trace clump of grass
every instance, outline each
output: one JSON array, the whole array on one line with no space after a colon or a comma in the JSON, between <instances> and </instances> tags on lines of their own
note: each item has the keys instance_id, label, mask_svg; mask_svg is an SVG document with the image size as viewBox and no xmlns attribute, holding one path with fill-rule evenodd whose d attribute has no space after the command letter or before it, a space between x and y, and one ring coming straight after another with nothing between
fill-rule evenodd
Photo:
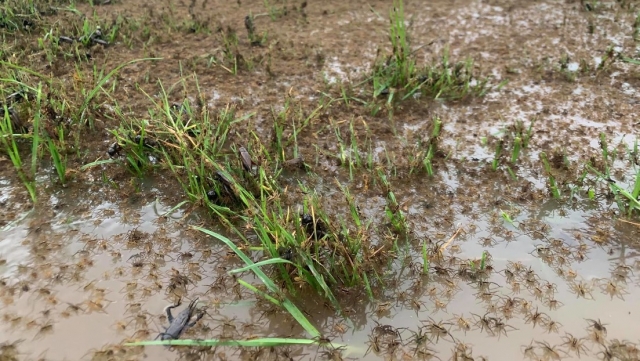
<instances>
[{"instance_id":1,"label":"clump of grass","mask_svg":"<svg viewBox=\"0 0 640 361\"><path fill-rule=\"evenodd\" d=\"M4 74L3 83L11 94L6 98L2 108L2 144L5 150L10 157L23 183L28 190L33 201L37 198L35 181L39 166L45 153L49 156L60 183L64 185L67 181L68 174L66 153L68 148L65 137L78 122L78 118L69 110L70 104L74 106L83 106L88 99L82 96L74 98L61 96L60 91L61 84L55 79L12 63L0 62ZM76 152L80 157L79 138L79 132L75 132L75 146ZM37 85L28 85L32 79L37 79ZM88 115L89 111L85 110L81 113ZM28 169L24 163L26 159L28 163ZM69 119L66 123L61 119ZM28 147L31 153L26 153ZM46 94L42 89L47 89ZM96 94L100 91L95 89Z\"/></svg>"},{"instance_id":2,"label":"clump of grass","mask_svg":"<svg viewBox=\"0 0 640 361\"><path fill-rule=\"evenodd\" d=\"M386 64L379 64L374 71L374 96L378 96L385 90L389 92L389 100L393 100L393 91L397 88L401 88L408 84L414 75L416 66L415 61L411 56L411 52L407 36L407 29L405 23L403 0L394 0L392 9L390 12L390 18L389 37L392 48L392 53L387 59Z\"/></svg>"},{"instance_id":3,"label":"clump of grass","mask_svg":"<svg viewBox=\"0 0 640 361\"><path fill-rule=\"evenodd\" d=\"M18 176L27 190L33 202L36 203L36 192L35 179L24 171L22 159L20 155L13 128L11 115L9 110L5 104L4 107L4 115L2 121L0 124L0 139L2 140L2 144L17 172Z\"/></svg>"},{"instance_id":4,"label":"clump of grass","mask_svg":"<svg viewBox=\"0 0 640 361\"><path fill-rule=\"evenodd\" d=\"M494 158L492 162L492 170L495 171L497 170L499 163L500 156L502 152L503 148L504 142L501 138L497 143L496 145L494 154Z\"/></svg>"},{"instance_id":5,"label":"clump of grass","mask_svg":"<svg viewBox=\"0 0 640 361\"><path fill-rule=\"evenodd\" d=\"M394 231L401 235L406 235L408 228L406 217L401 209L400 205L391 189L391 185L383 171L379 169L378 176L386 196L387 204L385 208L385 213Z\"/></svg>"},{"instance_id":6,"label":"clump of grass","mask_svg":"<svg viewBox=\"0 0 640 361\"><path fill-rule=\"evenodd\" d=\"M529 125L525 131L524 125L522 121L518 121L516 124L516 131L519 136L522 140L522 144L524 148L527 148L530 142L533 132L533 127L536 120L536 118L532 119Z\"/></svg>"},{"instance_id":7,"label":"clump of grass","mask_svg":"<svg viewBox=\"0 0 640 361\"><path fill-rule=\"evenodd\" d=\"M513 226L516 227L516 226L510 215L504 211L501 210L500 213L501 217L508 223Z\"/></svg>"},{"instance_id":8,"label":"clump of grass","mask_svg":"<svg viewBox=\"0 0 640 361\"><path fill-rule=\"evenodd\" d=\"M495 172L500 164L500 158L505 149L511 148L510 158L509 162L513 165L516 165L523 149L527 148L531 139L533 132L533 127L535 120L533 119L527 128L522 121L516 121L514 125L508 127L503 130L503 136L497 140L494 152L494 158L492 162L492 168ZM506 168L512 178L517 179L515 173L508 165Z\"/></svg>"},{"instance_id":9,"label":"clump of grass","mask_svg":"<svg viewBox=\"0 0 640 361\"><path fill-rule=\"evenodd\" d=\"M522 140L519 136L514 139L514 143L511 158L511 163L514 164L517 162L522 146Z\"/></svg>"},{"instance_id":10,"label":"clump of grass","mask_svg":"<svg viewBox=\"0 0 640 361\"><path fill-rule=\"evenodd\" d=\"M419 71L415 80L415 84L403 98L406 99L410 96L419 91L425 95L437 99L457 100L470 96L482 96L487 92L489 79L485 78L477 78L474 69L474 62L470 59L466 59L465 61L452 63L449 58L448 49L444 53L440 58L440 62L432 65L428 65ZM500 88L507 82L504 81L496 87Z\"/></svg>"},{"instance_id":11,"label":"clump of grass","mask_svg":"<svg viewBox=\"0 0 640 361\"><path fill-rule=\"evenodd\" d=\"M487 252L483 250L480 263L480 270L483 271L485 270L486 266Z\"/></svg>"},{"instance_id":12,"label":"clump of grass","mask_svg":"<svg viewBox=\"0 0 640 361\"><path fill-rule=\"evenodd\" d=\"M297 212L278 195L282 192L278 180L279 170L286 153L292 146L297 154L297 135L322 108L317 109L308 116L298 116L289 104L280 112L274 112L274 138L264 141L253 132L244 130L253 135L242 154L230 138L247 125L242 124L251 114L238 118L232 106L214 113L201 103L193 105L186 101L181 104L171 104L163 86L159 83L161 104L150 110L148 119L124 123L113 132L122 149L122 158L131 157L130 166L138 165L143 175L149 170L145 166L145 159L154 156L158 160L151 168L169 168L187 193L192 204L206 206L211 213L251 247L259 246L265 259L283 259L287 262L270 262L272 269L271 277L284 287L283 291L295 296L302 289L315 291L339 310L340 306L333 290L339 287L353 287L363 289L372 295L370 282L378 276L371 264L372 259L383 256L382 247L375 251L369 244L368 226L359 215L355 201L346 187L339 185L347 200L347 208L350 215L342 223L333 221L328 217L315 193L301 185L302 193L307 195L303 200L303 210ZM351 146L358 148L357 141L353 137ZM248 239L257 239L259 244L252 243ZM269 297L279 299L270 291ZM255 168L246 164L255 162Z\"/></svg>"},{"instance_id":13,"label":"clump of grass","mask_svg":"<svg viewBox=\"0 0 640 361\"><path fill-rule=\"evenodd\" d=\"M414 147L409 147L407 157L409 161L409 174L412 174L422 167L430 177L434 175L432 161L438 150L439 137L442 126L442 122L440 118L436 116L433 119L431 123L431 130L429 136L424 139L420 139Z\"/></svg>"},{"instance_id":14,"label":"clump of grass","mask_svg":"<svg viewBox=\"0 0 640 361\"><path fill-rule=\"evenodd\" d=\"M596 74L603 71L609 71L612 67L612 66L616 61L621 60L625 62L634 63L639 63L636 61L628 61L631 59L624 56L620 53L615 50L615 46L611 44L607 49L599 64L597 65L596 70Z\"/></svg>"},{"instance_id":15,"label":"clump of grass","mask_svg":"<svg viewBox=\"0 0 640 361\"><path fill-rule=\"evenodd\" d=\"M48 139L47 142L48 149L55 169L61 184L66 184L66 160L60 152L56 144L52 139Z\"/></svg>"},{"instance_id":16,"label":"clump of grass","mask_svg":"<svg viewBox=\"0 0 640 361\"><path fill-rule=\"evenodd\" d=\"M7 0L9 1L4 1L0 7L0 27L9 32L20 31L18 30L29 31L33 29L41 18L41 14L50 9L46 4L40 1L33 1Z\"/></svg>"},{"instance_id":17,"label":"clump of grass","mask_svg":"<svg viewBox=\"0 0 640 361\"><path fill-rule=\"evenodd\" d=\"M329 218L320 206L318 197L311 191L303 187L302 192L309 194L304 200L304 206L300 214L282 206L279 200L273 200L270 208L263 204L259 212L252 220L253 228L266 254L272 258L285 258L294 266L277 265L277 277L282 280L290 292L294 294L303 286L310 287L324 296L336 309L340 310L340 306L332 290L338 287L364 287L371 296L369 277L377 277L376 273L368 264L375 255L369 246L369 229L360 216L353 198L345 187L339 185L345 196L351 218L346 218L337 223Z\"/></svg>"},{"instance_id":18,"label":"clump of grass","mask_svg":"<svg viewBox=\"0 0 640 361\"><path fill-rule=\"evenodd\" d=\"M431 177L434 175L432 161L435 155L438 150L438 145L440 132L442 127L442 122L439 117L434 117L432 121L432 129L430 137L426 141L426 153L422 154L422 152L418 152L420 158L423 156L422 161L422 164L427 174ZM410 174L412 173L414 167L411 167Z\"/></svg>"},{"instance_id":19,"label":"clump of grass","mask_svg":"<svg viewBox=\"0 0 640 361\"><path fill-rule=\"evenodd\" d=\"M569 69L569 65L571 60L568 54L566 54L560 58L559 63L559 71L567 81L572 82L576 80L577 75L576 71L573 71Z\"/></svg>"},{"instance_id":20,"label":"clump of grass","mask_svg":"<svg viewBox=\"0 0 640 361\"><path fill-rule=\"evenodd\" d=\"M601 149L603 161L603 172L608 178L610 174L609 169L609 151L608 144L606 139L606 135L602 132L599 136L599 144Z\"/></svg>"},{"instance_id":21,"label":"clump of grass","mask_svg":"<svg viewBox=\"0 0 640 361\"><path fill-rule=\"evenodd\" d=\"M203 106L196 112L187 104L184 117L174 113L163 90L163 102L160 111L151 113L149 122L130 125L115 132L119 142L130 156L142 159L147 153L152 152L160 157L159 165L169 167L183 187L193 203L206 205L215 215L248 243L245 233L236 228L227 218L231 216L251 224L251 229L260 241L263 251L268 258L287 258L288 265L275 264L277 278L281 280L289 292L295 294L300 286L307 285L324 295L335 307L340 307L332 291L336 285L350 284L353 274L359 274L360 270L353 268L352 248L339 237L326 216L315 201L308 200L307 208L310 212L301 217L282 204L280 198L271 196L280 189L270 169L264 164L259 165L256 172L243 172L243 167L235 167L225 146L232 127L247 118L236 118L233 109L229 107L214 116ZM278 137L276 153L281 155L286 146L283 137ZM269 147L258 143L255 148L272 158L268 151ZM137 132L139 138L135 143L132 139ZM286 119L286 111L281 117L284 123ZM147 139L152 140L151 146Z\"/></svg>"},{"instance_id":22,"label":"clump of grass","mask_svg":"<svg viewBox=\"0 0 640 361\"><path fill-rule=\"evenodd\" d=\"M546 153L542 152L540 155L540 158L548 178L549 184L549 188L553 198L560 199L560 191L557 183L555 178L552 173L550 165L547 158Z\"/></svg>"},{"instance_id":23,"label":"clump of grass","mask_svg":"<svg viewBox=\"0 0 640 361\"><path fill-rule=\"evenodd\" d=\"M522 149L527 148L530 142L533 132L533 126L535 122L535 119L532 119L528 127L525 128L524 123L520 120L516 121L513 132L513 147L511 157L511 163L516 164L519 157Z\"/></svg>"},{"instance_id":24,"label":"clump of grass","mask_svg":"<svg viewBox=\"0 0 640 361\"><path fill-rule=\"evenodd\" d=\"M476 96L483 96L487 89L488 79L475 79L473 61L469 59L463 62L451 63L447 49L437 63L427 65L421 68L417 64L409 43L405 21L403 0L394 0L393 7L390 13L390 19L389 36L392 49L392 53L383 61L377 60L374 65L371 79L373 83L373 96L387 95L387 103L391 104L396 100L404 100L419 92L432 98L460 99L469 95Z\"/></svg>"},{"instance_id":25,"label":"clump of grass","mask_svg":"<svg viewBox=\"0 0 640 361\"><path fill-rule=\"evenodd\" d=\"M0 123L0 137L5 150L16 170L20 179L27 190L33 202L36 203L36 185L35 180L40 158L41 130L41 124L43 119L42 108L42 84L39 84L37 88L30 87L17 79L19 78L12 73L11 77L3 80L8 83L18 85L22 90L13 94L19 94L16 99L11 100L7 99L7 103L11 103L26 100L31 100L23 104L11 104L10 108L7 104L2 104L3 117ZM24 139L30 142L30 159L28 171L25 171L17 139ZM31 125L23 118L32 117Z\"/></svg>"},{"instance_id":26,"label":"clump of grass","mask_svg":"<svg viewBox=\"0 0 640 361\"><path fill-rule=\"evenodd\" d=\"M286 5L286 1L282 2L281 6L278 6L273 4L268 0L263 0L263 4L266 9L267 9L268 13L268 15L272 21L275 21L280 18L288 14L287 6Z\"/></svg>"},{"instance_id":27,"label":"clump of grass","mask_svg":"<svg viewBox=\"0 0 640 361\"><path fill-rule=\"evenodd\" d=\"M423 275L428 275L429 273L429 258L428 247L426 241L422 243L422 256L423 264L422 271Z\"/></svg>"},{"instance_id":28,"label":"clump of grass","mask_svg":"<svg viewBox=\"0 0 640 361\"><path fill-rule=\"evenodd\" d=\"M258 46L263 44L266 42L267 36L265 32L261 37L257 34L254 20L255 18L251 13L245 17L245 27L247 31L249 40L252 46Z\"/></svg>"},{"instance_id":29,"label":"clump of grass","mask_svg":"<svg viewBox=\"0 0 640 361\"><path fill-rule=\"evenodd\" d=\"M229 167L228 153L223 151L232 125L246 120L251 114L241 118L236 118L234 109L230 107L223 108L213 115L207 107L195 107L186 101L181 104L173 104L169 101L163 86L159 84L162 103L150 110L150 120L122 121L120 127L112 131L118 144L122 147L125 159L134 174L141 176L156 167L167 167L173 172L192 202L199 204L206 204L211 207L218 205L225 206L243 201L236 186L236 175L228 173ZM240 171L237 175L242 176Z\"/></svg>"},{"instance_id":30,"label":"clump of grass","mask_svg":"<svg viewBox=\"0 0 640 361\"><path fill-rule=\"evenodd\" d=\"M232 74L237 75L240 67L243 63L243 58L239 51L238 45L239 43L237 34L235 30L228 26L224 31L221 32L223 47L223 52L224 60L218 64Z\"/></svg>"},{"instance_id":31,"label":"clump of grass","mask_svg":"<svg viewBox=\"0 0 640 361\"><path fill-rule=\"evenodd\" d=\"M301 108L295 104L291 98L287 96L285 99L283 108L279 112L272 106L271 113L273 123L271 143L270 149L275 152L275 160L281 163L285 162L287 158L286 150L293 146L293 158L300 156L297 153L297 142L298 134L304 130L310 123L313 119L319 115L321 110L331 104L319 104L310 114L305 116ZM291 124L291 131L285 131L289 126ZM272 156L267 153L264 154L271 159Z\"/></svg>"},{"instance_id":32,"label":"clump of grass","mask_svg":"<svg viewBox=\"0 0 640 361\"><path fill-rule=\"evenodd\" d=\"M640 210L640 201L638 200L640 196L640 170L636 170L634 181L630 188L631 192L610 179L609 175L602 173L589 164L586 168L596 175L600 179L606 182L610 190L615 197L619 209L629 217L637 210Z\"/></svg>"},{"instance_id":33,"label":"clump of grass","mask_svg":"<svg viewBox=\"0 0 640 361\"><path fill-rule=\"evenodd\" d=\"M272 143L275 148L275 152L276 156L279 161L284 162L286 157L284 153L285 147L284 130L286 126L286 123L288 116L291 98L284 99L285 100L283 109L277 113L273 107L271 109L271 115L273 119L273 132Z\"/></svg>"},{"instance_id":34,"label":"clump of grass","mask_svg":"<svg viewBox=\"0 0 640 361\"><path fill-rule=\"evenodd\" d=\"M349 123L349 127L347 131L348 139L342 132L339 125L331 120L331 127L336 138L336 142L338 149L338 153L336 157L339 164L349 169L349 179L353 181L356 170L361 169L366 169L370 171L374 170L374 157L371 138L367 135L363 143L358 138L358 130L353 119Z\"/></svg>"},{"instance_id":35,"label":"clump of grass","mask_svg":"<svg viewBox=\"0 0 640 361\"><path fill-rule=\"evenodd\" d=\"M103 86L109 81L123 68L127 66L141 61L160 60L156 58L146 58L142 59L135 59L119 65L106 74L105 75L102 69L99 73L95 67L93 75L95 82L95 86L87 91L86 89L82 88L82 93L84 100L78 109L74 118L81 122L87 122L92 130L94 126L93 117L89 116L88 111L94 110L90 106L100 92L103 91Z\"/></svg>"}]
</instances>

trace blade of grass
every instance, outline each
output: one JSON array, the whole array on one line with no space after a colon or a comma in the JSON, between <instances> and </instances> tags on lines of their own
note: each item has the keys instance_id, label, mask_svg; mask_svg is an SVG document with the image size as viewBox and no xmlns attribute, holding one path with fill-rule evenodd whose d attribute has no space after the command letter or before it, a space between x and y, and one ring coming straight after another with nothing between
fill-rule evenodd
<instances>
[{"instance_id":1,"label":"blade of grass","mask_svg":"<svg viewBox=\"0 0 640 361\"><path fill-rule=\"evenodd\" d=\"M258 338L260 339L244 340L220 340L216 339L200 340L191 340L187 339L183 340L169 340L163 341L159 340L151 341L142 341L129 343L125 343L125 346L152 346L156 345L187 346L231 346L254 347L269 347L285 345L309 345L318 344L319 340L305 339L279 338Z\"/></svg>"},{"instance_id":2,"label":"blade of grass","mask_svg":"<svg viewBox=\"0 0 640 361\"><path fill-rule=\"evenodd\" d=\"M135 63L143 61L156 60L160 60L163 58L145 58L141 59L135 59L128 62L122 64L118 66L111 71L105 76L100 79L96 85L87 95L83 103L79 109L77 113L78 119L86 109L91 101L97 94L105 83L115 75L118 71L127 66Z\"/></svg>"},{"instance_id":3,"label":"blade of grass","mask_svg":"<svg viewBox=\"0 0 640 361\"><path fill-rule=\"evenodd\" d=\"M282 305L312 337L320 337L321 335L319 331L315 328L295 305L285 297L283 297ZM215 232L196 226L192 226L192 228L198 230L215 238L223 242L228 246L249 266L253 265L255 263L250 259L230 240L226 237ZM270 291L276 294L281 294L281 292L270 278L269 279L260 268L253 268L252 270L256 275L265 285Z\"/></svg>"},{"instance_id":4,"label":"blade of grass","mask_svg":"<svg viewBox=\"0 0 640 361\"><path fill-rule=\"evenodd\" d=\"M104 160L100 160L89 163L81 167L80 170L83 171L93 167L106 164L118 163L120 162L116 159L106 159Z\"/></svg>"},{"instance_id":5,"label":"blade of grass","mask_svg":"<svg viewBox=\"0 0 640 361\"><path fill-rule=\"evenodd\" d=\"M155 214L159 216L160 217L166 217L170 215L176 211L176 210L184 205L189 203L189 201L187 200L181 202L176 205L166 212L160 215L157 209L157 205L159 204L159 199L157 198L153 205L154 210Z\"/></svg>"},{"instance_id":6,"label":"blade of grass","mask_svg":"<svg viewBox=\"0 0 640 361\"><path fill-rule=\"evenodd\" d=\"M39 147L40 141L40 128L41 112L40 114L41 105L42 85L40 84L37 90L36 103L36 112L33 119L33 130L31 162L31 174L30 172L31 179L35 179L36 171L37 171Z\"/></svg>"},{"instance_id":7,"label":"blade of grass","mask_svg":"<svg viewBox=\"0 0 640 361\"><path fill-rule=\"evenodd\" d=\"M238 283L245 287L246 288L261 296L278 306L282 307L282 303L280 301L261 290L243 280L239 279L238 278Z\"/></svg>"},{"instance_id":8,"label":"blade of grass","mask_svg":"<svg viewBox=\"0 0 640 361\"><path fill-rule=\"evenodd\" d=\"M265 265L283 263L288 263L294 265L296 265L294 263L284 259L280 258L274 258L262 261L240 268L232 270L227 273L231 274L240 273L248 270L252 270L254 269Z\"/></svg>"},{"instance_id":9,"label":"blade of grass","mask_svg":"<svg viewBox=\"0 0 640 361\"><path fill-rule=\"evenodd\" d=\"M51 139L48 139L48 146L50 154L53 160L54 166L58 175L58 177L61 183L64 184L66 183L66 178L65 165L56 146Z\"/></svg>"}]
</instances>

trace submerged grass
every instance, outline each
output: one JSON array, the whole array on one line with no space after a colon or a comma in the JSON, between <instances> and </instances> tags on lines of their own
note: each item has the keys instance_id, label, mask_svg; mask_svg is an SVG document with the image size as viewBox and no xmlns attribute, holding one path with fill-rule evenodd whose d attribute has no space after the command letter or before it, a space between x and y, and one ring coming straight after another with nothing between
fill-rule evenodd
<instances>
[{"instance_id":1,"label":"submerged grass","mask_svg":"<svg viewBox=\"0 0 640 361\"><path fill-rule=\"evenodd\" d=\"M434 175L433 164L433 160L439 150L438 146L439 142L440 133L442 126L442 120L437 116L435 116L430 123L430 127L429 136L418 140L414 147L408 149L407 157L409 166L409 175L416 173L421 169L424 169L428 176L432 177Z\"/></svg>"},{"instance_id":2,"label":"submerged grass","mask_svg":"<svg viewBox=\"0 0 640 361\"><path fill-rule=\"evenodd\" d=\"M378 170L378 175L383 191L386 195L387 204L385 208L385 213L394 231L399 235L407 236L408 226L406 217L399 204L391 188L391 185L387 177L382 170Z\"/></svg>"},{"instance_id":3,"label":"submerged grass","mask_svg":"<svg viewBox=\"0 0 640 361\"><path fill-rule=\"evenodd\" d=\"M277 258L255 263L227 237L212 231L196 226L192 227L223 242L230 248L245 262L246 266L229 272L230 274L251 271L260 279L270 294L264 292L241 280L237 280L240 284L262 296L276 305L285 308L289 313L310 336L310 339L290 338L261 338L245 340L223 340L217 339L195 340L140 341L138 342L126 343L125 346L141 346L162 345L185 346L193 347L200 346L223 346L246 347L268 347L290 345L326 345L327 341L322 337L320 332L312 325L304 315L286 296L281 289L276 286L274 282L260 269L260 267L278 263L283 263L294 264L291 262L283 259ZM343 347L340 345L332 344L333 347Z\"/></svg>"}]
</instances>

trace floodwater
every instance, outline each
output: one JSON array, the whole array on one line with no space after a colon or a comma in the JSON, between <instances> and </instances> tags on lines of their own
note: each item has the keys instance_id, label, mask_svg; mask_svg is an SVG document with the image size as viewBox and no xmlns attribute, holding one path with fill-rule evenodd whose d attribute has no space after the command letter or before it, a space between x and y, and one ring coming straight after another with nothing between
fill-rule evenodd
<instances>
[{"instance_id":1,"label":"floodwater","mask_svg":"<svg viewBox=\"0 0 640 361\"><path fill-rule=\"evenodd\" d=\"M600 2L589 12L576 1L468 1L404 2L411 40L420 61L429 61L448 48L453 58L472 57L483 74L492 76L493 89L482 98L457 102L419 100L401 105L391 120L339 108L322 120L365 122L375 150L388 150L401 167L408 150L402 145L427 133L434 115L442 119L441 151L434 177L401 175L389 180L410 224L411 235L385 273L386 287L374 289L374 300L363 294L340 293L346 318L338 315L311 295L294 301L312 323L335 344L344 345L341 358L358 360L409 359L496 360L639 360L640 325L640 221L623 217L605 182L592 175L577 183L587 161L601 156L599 133L606 133L610 147L619 151L611 166L613 179L626 190L632 188L638 166L631 153L637 137L638 74L636 66L618 60L598 69L610 48L621 56L635 57L637 50L632 35L635 12L617 2ZM235 239L207 214L188 205L172 209L186 199L172 182L157 174L142 181L134 195L114 189L93 174L89 185L78 189L47 187L35 209L19 199L19 180L9 176L0 178L0 303L0 360L247 360L276 359L312 360L330 357L319 347L242 350L230 348L198 350L121 346L125 341L154 339L168 323L164 309L181 297L186 300L198 297L208 313L181 338L308 337L292 318L240 286L228 272L243 265L223 244L190 228L202 224ZM200 86L211 93L211 107L237 101L241 112L258 112L251 124L260 134L270 129L270 106L280 107L283 91L305 103L317 101L320 87L362 77L376 57L376 47L386 48L387 2L308 3L306 25L290 20L259 23L275 37L291 34L292 47L304 43L326 59L311 77L305 75L307 64L286 70L290 55L282 56L282 77L273 79L257 69L257 80L246 76L220 85L212 74L200 74ZM372 237L385 238L384 194L370 185L367 173L350 180L347 169L317 155L318 149L338 155L334 134L320 126L299 144L316 175L290 175L286 180L293 188L298 181L322 194L322 207L337 220L348 212L334 178L349 186L365 218L373 223ZM534 119L533 136L509 175L506 155L497 173L490 169L498 139L509 140L510 130L518 120L528 127ZM428 276L420 274L423 244L436 245L449 241L442 257L432 259ZM547 153L562 189L562 200L552 199L540 155ZM483 252L487 252L485 278L473 276ZM218 4L223 18L232 18L238 9L226 4ZM169 63L159 74L174 81ZM249 283L259 283L249 273L240 276ZM429 336L424 343L416 342L421 331Z\"/></svg>"},{"instance_id":2,"label":"floodwater","mask_svg":"<svg viewBox=\"0 0 640 361\"><path fill-rule=\"evenodd\" d=\"M586 340L580 359L595 359L602 346L593 341L587 318L605 323L607 340L635 341L640 315L635 306L640 300L639 280L640 260L637 246L638 226L602 218L609 210L602 208L599 202L581 199L564 205L550 199L537 205L504 204L501 208L513 215L513 226L480 201L468 212L457 212L442 225L428 220L447 218L446 209L431 208L425 211L420 197L416 203L407 206L411 221L416 223L416 239L448 239L459 226L463 231L451 242L444 259L475 260L485 251L489 251L494 272L486 285L454 276L456 267L450 269L451 277L436 274L426 277L413 275L405 260L395 261L389 272L395 287L377 295L377 299L348 305L349 320L331 314L320 304L302 300L300 305L312 321L337 344L348 345L343 357L372 360L386 357L370 352L364 357L377 324L400 328L405 341L426 322L442 322L456 340L444 336L427 346L439 357L446 360L458 343L467 344L475 356L483 355L491 359L522 359L524 346L544 341L555 347L562 359L578 359L565 344L565 332ZM206 317L186 335L196 337L305 336L293 321L270 313L254 296L238 287L224 272L242 265L231 260L223 245L187 230L187 223L198 223L198 218L178 212L164 216L172 208L155 201L147 202L119 204L105 203L80 216L56 211L47 223L29 224L34 214L3 232L4 285L2 289L2 339L12 342L22 340L17 349L25 359L102 359L94 353L132 339L152 339L167 322L162 310L179 294L197 297L210 308ZM115 347L115 354L103 359L174 359L188 356L160 347L148 347L143 351L132 348ZM488 312L502 317L509 326L503 331L482 329L476 322ZM380 202L362 197L360 204L374 217ZM294 359L312 359L317 356L315 348L291 352ZM514 271L514 262L524 270L511 281L502 270ZM536 309L546 314L536 326L528 317ZM398 355L414 355L410 343L396 351ZM228 360L242 357L238 351L223 350ZM185 285L175 281L176 271L190 279ZM470 330L459 329L458 316L467 320ZM587 291L580 297L573 286L584 283ZM614 295L606 288L610 281L621 290ZM518 300L512 310L503 307L509 298ZM452 202L448 209L462 209L462 205ZM413 254L415 263L420 263L420 254ZM608 239L593 242L600 235Z\"/></svg>"}]
</instances>

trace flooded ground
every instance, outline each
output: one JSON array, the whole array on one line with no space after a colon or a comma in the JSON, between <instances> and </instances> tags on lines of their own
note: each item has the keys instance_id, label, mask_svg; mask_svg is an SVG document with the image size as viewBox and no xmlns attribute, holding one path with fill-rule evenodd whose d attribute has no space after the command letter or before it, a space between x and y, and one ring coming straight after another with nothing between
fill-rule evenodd
<instances>
[{"instance_id":1,"label":"flooded ground","mask_svg":"<svg viewBox=\"0 0 640 361\"><path fill-rule=\"evenodd\" d=\"M61 187L53 162L45 158L34 176L39 196L34 206L5 148L0 151L0 316L0 360L313 360L317 359L388 360L436 359L441 360L639 360L640 253L638 208L621 190L633 194L638 184L637 136L639 99L637 3L621 1L404 1L404 10L412 54L420 65L438 63L448 53L452 63L473 58L474 81L488 80L484 94L453 100L419 90L403 101L387 102L386 92L374 99L370 76L375 63L389 54L389 1L351 2L200 1L175 3L112 2L54 5L42 2L33 26L13 32L3 21L2 84L5 97L15 91L15 77L35 88L40 78L24 68L61 80L62 89L47 83L48 101L63 108L43 127L65 138L68 182ZM240 233L255 247L244 249L256 262L268 257L259 247L256 212L248 206L225 219L208 211L205 199L188 198L181 172L157 153L143 155L150 160L140 174L128 159L135 151L128 148L110 159L110 146L133 124L147 124L145 131L161 140L168 134L153 121L162 110L163 92L169 102L198 104L198 111L234 109L237 122L228 135L220 159L236 178L247 178L234 149L245 145L261 167L271 170L279 188L262 202L281 205L287 221L302 211L312 193L328 219L330 229L349 229L335 238L356 234L370 250L371 283L332 288L341 309L296 278L297 294L290 299L333 346L280 346L271 348L127 346L126 342L152 340L170 324L164 309L182 299L174 315L197 296L206 313L181 339L251 340L262 337L311 338L292 316L237 282L261 283L252 273L228 273L245 265L224 243L192 228L197 225L216 231L241 245ZM98 43L85 47L50 40L81 35L97 25L114 34L108 47ZM98 87L98 99L77 114L67 108L84 103L99 78L94 69L105 69L104 75L127 60L159 58L130 64ZM278 151L287 159L302 155L309 168L280 170ZM261 150L274 143L281 115L287 147L270 153ZM424 144L436 144L431 177L422 162ZM350 224L349 193L363 224ZM406 233L393 228L397 213L406 217ZM257 41L245 29L247 15L251 15ZM2 5L4 17L8 8L27 12L18 2ZM441 134L430 140L436 120L442 123ZM27 169L30 147L20 144ZM516 138L526 144L516 153Z\"/></svg>"}]
</instances>

